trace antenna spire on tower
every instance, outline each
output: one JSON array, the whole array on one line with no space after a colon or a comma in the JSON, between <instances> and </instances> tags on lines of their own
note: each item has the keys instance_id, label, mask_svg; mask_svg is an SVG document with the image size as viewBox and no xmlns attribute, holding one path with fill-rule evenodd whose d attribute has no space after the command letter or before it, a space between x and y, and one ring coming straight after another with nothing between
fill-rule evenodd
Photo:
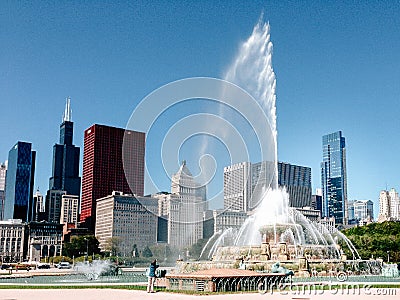
<instances>
[{"instance_id":1,"label":"antenna spire on tower","mask_svg":"<svg viewBox=\"0 0 400 300\"><path fill-rule=\"evenodd\" d=\"M65 110L63 115L63 119L64 123L66 121L71 121L72 111L70 105L70 97L67 97L66 100L66 105Z\"/></svg>"}]
</instances>

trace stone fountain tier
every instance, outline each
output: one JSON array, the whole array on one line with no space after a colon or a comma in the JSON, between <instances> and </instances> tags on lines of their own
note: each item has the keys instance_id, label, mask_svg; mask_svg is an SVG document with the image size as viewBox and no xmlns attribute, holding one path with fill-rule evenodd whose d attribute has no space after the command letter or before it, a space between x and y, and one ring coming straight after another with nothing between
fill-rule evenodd
<instances>
[{"instance_id":1,"label":"stone fountain tier","mask_svg":"<svg viewBox=\"0 0 400 300\"><path fill-rule=\"evenodd\" d=\"M309 244L301 245L289 245L285 242L280 242L276 244L271 244L267 242L262 242L261 245L245 246L233 246L219 247L216 251L212 258L213 261L231 261L242 260L251 262L276 261L296 261L301 257L305 257L309 260L330 260L338 250L335 245L313 245Z\"/></svg>"},{"instance_id":2,"label":"stone fountain tier","mask_svg":"<svg viewBox=\"0 0 400 300\"><path fill-rule=\"evenodd\" d=\"M264 225L259 228L259 231L262 237L262 241L272 244L276 244L280 242L284 242L288 244L294 244L295 242L291 237L296 237L299 233L303 231L302 226L298 224L292 223L281 223L279 224L272 224ZM288 234L285 236L286 233L290 233L291 235Z\"/></svg>"},{"instance_id":3,"label":"stone fountain tier","mask_svg":"<svg viewBox=\"0 0 400 300\"><path fill-rule=\"evenodd\" d=\"M382 263L375 260L349 260L331 259L309 260L305 257L298 257L296 260L280 261L280 266L284 267L285 269L293 271L295 277L303 277L318 276L322 277L327 276L334 277L340 272L345 272L349 275L381 275ZM267 261L246 260L241 258L232 260L210 261L178 261L173 273L184 274L205 270L218 269L242 269L263 272L272 272L274 266L278 261L271 260Z\"/></svg>"},{"instance_id":4,"label":"stone fountain tier","mask_svg":"<svg viewBox=\"0 0 400 300\"><path fill-rule=\"evenodd\" d=\"M303 277L316 276L319 274L322 276L334 276L340 271L345 271L351 274L361 273L363 269L369 269L368 274L375 274L379 272L379 268L373 267L374 262L367 262L363 268L361 260L347 260L345 255L336 255L342 251L337 244L328 245L308 244L289 244L285 241L285 237L294 235L287 235L288 230L300 230L301 225L293 224L280 224L278 225L268 225L260 228L260 232L264 237L263 241L260 245L240 246L222 246L218 247L213 256L211 261L192 261L186 262L182 261L178 262L176 269L178 273L188 273L215 268L220 269L229 269L231 268L251 270L263 272L271 272L275 263L280 262L281 266L294 272L295 276ZM278 242L275 242L277 236L279 237Z\"/></svg>"}]
</instances>

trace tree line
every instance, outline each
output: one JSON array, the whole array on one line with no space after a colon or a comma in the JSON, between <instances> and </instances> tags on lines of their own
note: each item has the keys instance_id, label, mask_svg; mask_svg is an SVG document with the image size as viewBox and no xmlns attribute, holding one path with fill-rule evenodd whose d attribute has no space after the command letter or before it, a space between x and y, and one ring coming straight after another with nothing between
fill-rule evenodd
<instances>
[{"instance_id":1,"label":"tree line","mask_svg":"<svg viewBox=\"0 0 400 300\"><path fill-rule=\"evenodd\" d=\"M388 257L390 262L400 263L400 222L390 221L380 223L373 223L363 226L359 226L343 230L344 233L354 245L362 259L381 258L387 263Z\"/></svg>"}]
</instances>

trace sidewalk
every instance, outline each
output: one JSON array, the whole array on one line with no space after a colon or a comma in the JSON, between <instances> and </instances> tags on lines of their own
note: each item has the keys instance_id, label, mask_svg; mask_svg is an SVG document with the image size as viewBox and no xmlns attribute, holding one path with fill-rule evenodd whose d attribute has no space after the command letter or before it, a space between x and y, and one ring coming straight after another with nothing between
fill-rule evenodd
<instances>
[{"instance_id":1,"label":"sidewalk","mask_svg":"<svg viewBox=\"0 0 400 300\"><path fill-rule=\"evenodd\" d=\"M243 294L207 295L202 296L196 295L188 295L172 293L160 292L149 294L144 291L126 290L100 289L48 289L44 290L16 289L0 289L0 300L51 300L55 299L60 300L110 300L114 299L123 300L142 299L140 300L155 299L171 300L175 299L218 300L251 300L264 299L287 300L285 299L320 300L323 296L324 300L339 300L343 299L354 300L377 299L398 300L400 295L400 289L370 289L367 295L364 290L358 295L352 295L353 291L350 291L350 295L340 293L332 294L333 291L319 291L317 295L308 295L308 293L303 295L294 295L290 294L284 295L278 293L270 294L247 293Z\"/></svg>"}]
</instances>

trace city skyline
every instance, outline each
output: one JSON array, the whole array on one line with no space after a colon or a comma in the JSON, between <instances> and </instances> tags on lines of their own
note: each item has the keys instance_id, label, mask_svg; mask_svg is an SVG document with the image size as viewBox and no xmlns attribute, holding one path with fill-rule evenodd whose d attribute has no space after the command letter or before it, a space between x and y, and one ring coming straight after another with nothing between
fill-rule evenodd
<instances>
[{"instance_id":1,"label":"city skyline","mask_svg":"<svg viewBox=\"0 0 400 300\"><path fill-rule=\"evenodd\" d=\"M0 76L0 96L4 109L1 120L3 130L0 151L0 162L5 161L10 148L19 140L30 142L37 153L35 183L44 195L51 172L52 147L57 137L65 99L70 95L73 109L72 117L75 127L75 145L83 149L83 130L96 123L124 128L131 112L140 100L155 89L168 82L186 77L199 76L221 77L234 56L239 44L249 36L262 11L271 28L271 39L274 44L273 65L277 76L278 160L311 167L313 190L320 186L321 136L341 129L347 140L348 199L371 199L378 208L379 191L387 187L399 189L398 168L400 159L393 150L397 147L399 104L400 89L398 84L400 53L399 23L400 5L389 1L348 4L313 2L309 6L281 1L259 2L226 4L206 2L199 4L184 4L176 2L169 5L160 2L153 6L148 3L131 4L123 2L104 4L51 4L43 1L41 8L31 3L0 3L1 11L7 12L1 22L2 31L11 34L0 36L8 47L1 52L0 61L4 71ZM195 174L196 162L188 160L188 164ZM162 181L163 190L168 190L169 182ZM82 160L79 171L82 177ZM153 145L146 145L149 152ZM338 114L327 114L334 110ZM28 42L29 48L23 46Z\"/></svg>"}]
</instances>

